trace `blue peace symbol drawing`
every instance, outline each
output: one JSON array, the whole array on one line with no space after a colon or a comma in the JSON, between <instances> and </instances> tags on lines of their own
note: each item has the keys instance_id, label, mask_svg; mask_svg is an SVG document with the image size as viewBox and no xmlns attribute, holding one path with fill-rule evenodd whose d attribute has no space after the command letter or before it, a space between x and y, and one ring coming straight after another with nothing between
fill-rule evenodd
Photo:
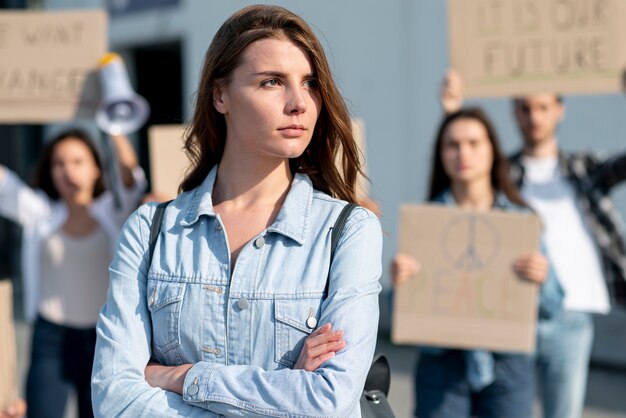
<instances>
[{"instance_id":1,"label":"blue peace symbol drawing","mask_svg":"<svg viewBox=\"0 0 626 418\"><path fill-rule=\"evenodd\" d=\"M497 228L491 223L487 217L474 213L469 213L456 218L443 228L441 239L441 244L442 252L444 256L456 270L471 272L483 270L497 257L500 249L500 237ZM459 241L466 243L460 246L458 244Z\"/></svg>"}]
</instances>

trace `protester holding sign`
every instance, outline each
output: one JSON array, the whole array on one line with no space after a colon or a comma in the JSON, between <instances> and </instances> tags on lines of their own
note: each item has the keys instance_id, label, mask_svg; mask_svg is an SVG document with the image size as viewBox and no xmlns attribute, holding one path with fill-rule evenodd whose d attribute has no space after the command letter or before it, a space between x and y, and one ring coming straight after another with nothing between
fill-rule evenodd
<instances>
[{"instance_id":1,"label":"protester holding sign","mask_svg":"<svg viewBox=\"0 0 626 418\"><path fill-rule=\"evenodd\" d=\"M593 341L593 323L591 314L608 314L611 305L626 306L626 248L620 216L610 197L611 190L626 180L626 153L604 155L587 152L567 153L560 150L556 135L557 128L564 116L565 108L561 96L551 93L514 98L513 103L516 120L523 139L523 149L511 156L511 178L520 188L525 199L540 214L545 225L545 243L556 274L565 291L564 314L555 318L540 321L538 328L537 362L541 387L544 418L580 417L584 404L588 367ZM456 71L449 71L442 92L442 104L446 112L455 112L463 103L463 83Z\"/></svg>"},{"instance_id":2,"label":"protester holding sign","mask_svg":"<svg viewBox=\"0 0 626 418\"><path fill-rule=\"evenodd\" d=\"M62 133L47 144L39 160L34 179L34 189L30 188L6 167L0 166L0 214L22 225L24 232L22 259L25 294L26 319L35 320L32 343L31 361L27 384L26 397L30 417L63 417L69 393L73 389L77 391L80 418L93 416L91 407L90 378L95 342L95 326L99 311L105 300L108 283L107 270L122 223L138 202L145 185L143 171L139 168L133 148L125 137L112 138L121 168L120 201L117 206L111 193L104 188L101 162L96 148L86 133L80 130L71 130Z\"/></svg>"},{"instance_id":3,"label":"protester holding sign","mask_svg":"<svg viewBox=\"0 0 626 418\"><path fill-rule=\"evenodd\" d=\"M532 417L533 382L534 378L531 355L512 353L494 353L482 350L460 350L422 347L415 378L416 404L415 414L421 418L459 418L476 416L480 418L514 417L527 418ZM525 211L529 210L515 187L508 179L506 158L502 155L495 130L483 111L474 107L460 110L446 117L439 128L433 154L433 165L429 195L429 201L446 205L455 205L477 211L487 211L493 208L508 211ZM558 286L549 270L547 259L540 252L519 255L513 266L519 276L541 284L548 278L542 289L540 300L540 312L544 315L554 315L560 309L560 295ZM402 292L402 284L417 274L413 280L419 280L419 262L408 255L397 254L392 263L392 278L397 292Z\"/></svg>"},{"instance_id":4,"label":"protester holding sign","mask_svg":"<svg viewBox=\"0 0 626 418\"><path fill-rule=\"evenodd\" d=\"M127 416L132 417L300 416L361 417L359 402L376 343L381 266L382 236L379 219L367 209L356 207L347 218L331 262L331 229L347 202L356 202L356 180L361 168L347 108L335 84L323 50L312 30L300 17L279 6L256 5L237 11L220 27L206 54L195 112L186 138L186 149L192 156L192 167L181 184L182 193L166 207L162 221L153 220L156 204L145 204L126 222L111 269L111 287L100 317L92 386L94 411L97 417ZM346 341L331 341L330 357L314 371L303 370L302 354L320 348L314 341L319 326L321 335L329 331L330 325L345 332ZM152 254L148 244L153 222L159 227ZM335 155L341 154L342 172L335 165Z\"/></svg>"}]
</instances>

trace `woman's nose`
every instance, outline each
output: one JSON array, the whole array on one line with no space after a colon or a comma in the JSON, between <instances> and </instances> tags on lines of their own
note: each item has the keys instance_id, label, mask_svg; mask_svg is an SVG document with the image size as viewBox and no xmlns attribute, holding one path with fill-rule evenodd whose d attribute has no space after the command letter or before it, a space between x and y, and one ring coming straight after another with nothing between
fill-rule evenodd
<instances>
[{"instance_id":1,"label":"woman's nose","mask_svg":"<svg viewBox=\"0 0 626 418\"><path fill-rule=\"evenodd\" d=\"M304 95L301 91L297 89L293 89L290 93L287 99L286 108L286 112L289 114L300 114L306 111L307 106L306 101Z\"/></svg>"}]
</instances>

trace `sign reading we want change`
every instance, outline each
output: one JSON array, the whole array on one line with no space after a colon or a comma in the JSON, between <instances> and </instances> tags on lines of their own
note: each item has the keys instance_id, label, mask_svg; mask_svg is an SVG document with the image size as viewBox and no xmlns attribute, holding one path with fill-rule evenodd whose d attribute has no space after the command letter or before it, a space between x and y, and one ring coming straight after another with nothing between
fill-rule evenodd
<instances>
[{"instance_id":1,"label":"sign reading we want change","mask_svg":"<svg viewBox=\"0 0 626 418\"><path fill-rule=\"evenodd\" d=\"M422 264L420 272L397 288L395 294L392 336L394 343L406 343L455 348L479 348L494 351L533 352L535 345L538 293L538 285L517 276L513 269L513 262L520 255L538 249L541 230L540 222L535 215L497 211L477 213L458 208L451 208L438 205L402 205L400 215L399 242L398 252L412 256Z\"/></svg>"},{"instance_id":2,"label":"sign reading we want change","mask_svg":"<svg viewBox=\"0 0 626 418\"><path fill-rule=\"evenodd\" d=\"M523 94L547 92L565 93L596 93L621 91L621 74L626 68L626 0L448 0L448 15L450 56L451 66L459 72L464 81L466 96L513 96Z\"/></svg>"},{"instance_id":3,"label":"sign reading we want change","mask_svg":"<svg viewBox=\"0 0 626 418\"><path fill-rule=\"evenodd\" d=\"M39 123L83 117L92 117L100 95L96 72L98 63L107 50L107 20L104 11L52 12L12 11L0 11L0 123Z\"/></svg>"}]
</instances>

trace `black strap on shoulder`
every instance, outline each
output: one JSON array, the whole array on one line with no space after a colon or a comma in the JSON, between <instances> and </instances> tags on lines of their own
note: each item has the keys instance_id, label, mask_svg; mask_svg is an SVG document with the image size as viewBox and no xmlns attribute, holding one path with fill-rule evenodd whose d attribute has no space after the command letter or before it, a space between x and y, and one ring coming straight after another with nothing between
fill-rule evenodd
<instances>
[{"instance_id":1,"label":"black strap on shoulder","mask_svg":"<svg viewBox=\"0 0 626 418\"><path fill-rule=\"evenodd\" d=\"M158 205L152 219L152 221L149 238L149 251L148 266L150 266L158 237L161 227L163 217L165 210L167 206L172 200L168 200L170 201L163 202Z\"/></svg>"},{"instance_id":2,"label":"black strap on shoulder","mask_svg":"<svg viewBox=\"0 0 626 418\"><path fill-rule=\"evenodd\" d=\"M348 203L342 210L337 219L332 229L331 238L331 249L330 262L332 265L332 261L343 229L344 228L349 216L352 211L357 205L353 203Z\"/></svg>"},{"instance_id":3,"label":"black strap on shoulder","mask_svg":"<svg viewBox=\"0 0 626 418\"><path fill-rule=\"evenodd\" d=\"M331 236L331 248L329 268L329 275L330 273L330 267L333 261L335 252L342 232L344 228L349 216L353 209L359 206L353 203L348 203L342 210L339 215L332 229ZM324 291L324 298L328 295L329 281L329 276L327 279Z\"/></svg>"}]
</instances>

